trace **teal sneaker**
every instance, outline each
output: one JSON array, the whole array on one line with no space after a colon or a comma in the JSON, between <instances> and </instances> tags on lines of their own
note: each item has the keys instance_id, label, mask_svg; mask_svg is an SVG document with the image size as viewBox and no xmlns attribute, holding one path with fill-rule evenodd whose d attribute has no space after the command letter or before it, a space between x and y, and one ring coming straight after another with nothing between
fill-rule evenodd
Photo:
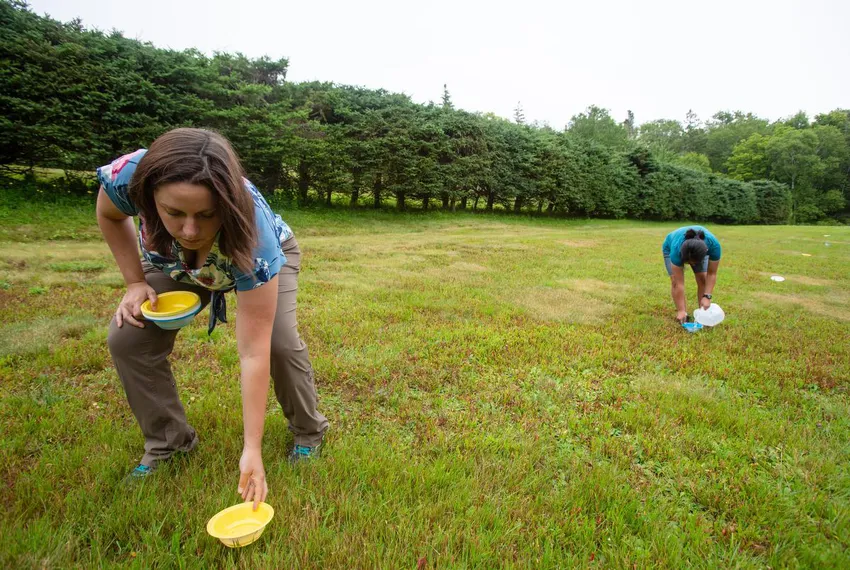
<instances>
[{"instance_id":1,"label":"teal sneaker","mask_svg":"<svg viewBox=\"0 0 850 570\"><path fill-rule=\"evenodd\" d=\"M138 464L125 478L126 483L130 483L141 480L151 475L156 471L156 467L148 466L142 464Z\"/></svg>"},{"instance_id":2,"label":"teal sneaker","mask_svg":"<svg viewBox=\"0 0 850 570\"><path fill-rule=\"evenodd\" d=\"M301 445L295 445L288 456L288 460L292 465L300 462L317 458L321 455L322 444L321 443L313 447Z\"/></svg>"},{"instance_id":3,"label":"teal sneaker","mask_svg":"<svg viewBox=\"0 0 850 570\"><path fill-rule=\"evenodd\" d=\"M197 437L193 443L191 448L186 450L180 450L176 451L171 455L162 459L154 459L152 465L148 466L140 463L125 477L125 481L130 483L141 480L150 476L157 470L159 466L165 462L176 462L180 465L191 457L193 451L197 444Z\"/></svg>"}]
</instances>

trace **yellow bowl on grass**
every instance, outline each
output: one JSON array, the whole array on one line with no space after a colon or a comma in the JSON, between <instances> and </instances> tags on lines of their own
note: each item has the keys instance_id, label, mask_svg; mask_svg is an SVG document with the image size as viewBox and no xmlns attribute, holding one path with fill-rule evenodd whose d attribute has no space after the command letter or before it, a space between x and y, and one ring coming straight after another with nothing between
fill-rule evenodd
<instances>
[{"instance_id":1,"label":"yellow bowl on grass","mask_svg":"<svg viewBox=\"0 0 850 570\"><path fill-rule=\"evenodd\" d=\"M157 295L157 311L153 310L149 300L144 301L141 306L141 310L144 317L152 320L173 318L189 311L197 305L200 305L200 298L196 293L185 291L171 291Z\"/></svg>"},{"instance_id":2,"label":"yellow bowl on grass","mask_svg":"<svg viewBox=\"0 0 850 570\"><path fill-rule=\"evenodd\" d=\"M266 525L270 522L274 515L274 509L266 503L260 503L257 510L253 511L253 502L246 502L225 509L216 514L207 523L207 533L218 539L225 545L232 548L242 547L252 543L260 537Z\"/></svg>"}]
</instances>

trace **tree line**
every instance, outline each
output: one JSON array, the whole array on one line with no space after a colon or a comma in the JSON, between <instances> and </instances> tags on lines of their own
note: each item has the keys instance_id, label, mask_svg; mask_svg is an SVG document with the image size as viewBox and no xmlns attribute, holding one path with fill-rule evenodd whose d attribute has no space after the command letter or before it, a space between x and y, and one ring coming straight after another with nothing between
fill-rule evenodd
<instances>
[{"instance_id":1,"label":"tree line","mask_svg":"<svg viewBox=\"0 0 850 570\"><path fill-rule=\"evenodd\" d=\"M147 145L162 132L182 125L215 128L233 142L251 179L266 192L279 192L302 203L313 201L378 207L504 210L558 215L647 219L688 219L732 223L808 223L847 217L850 198L850 110L837 110L809 119L804 113L773 123L750 114L722 112L703 122L690 112L684 121L660 120L638 125L632 112L620 123L606 110L593 106L574 116L562 130L527 122L519 104L512 120L456 109L446 86L440 101L419 105L403 94L329 83L287 83L288 61L224 53L208 56L196 50L173 51L123 37L122 33L86 29L80 21L61 22L33 13L23 1L0 0L0 171L48 167L87 172L119 155Z\"/></svg>"}]
</instances>

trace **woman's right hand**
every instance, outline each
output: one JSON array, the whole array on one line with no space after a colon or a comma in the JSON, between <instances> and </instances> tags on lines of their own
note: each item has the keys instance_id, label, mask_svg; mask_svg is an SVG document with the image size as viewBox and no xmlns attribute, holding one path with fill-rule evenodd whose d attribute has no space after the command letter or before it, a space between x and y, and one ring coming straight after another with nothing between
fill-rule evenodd
<instances>
[{"instance_id":1,"label":"woman's right hand","mask_svg":"<svg viewBox=\"0 0 850 570\"><path fill-rule=\"evenodd\" d=\"M687 322L687 316L688 316L686 311L678 311L677 316L677 321L681 324L683 324Z\"/></svg>"},{"instance_id":2,"label":"woman's right hand","mask_svg":"<svg viewBox=\"0 0 850 570\"><path fill-rule=\"evenodd\" d=\"M144 324L138 320L142 317L141 310L141 306L146 300L150 300L152 308L156 311L157 305L157 293L145 281L131 284L127 287L127 291L119 304L115 314L116 323L119 328L126 322L139 328L145 328Z\"/></svg>"},{"instance_id":3,"label":"woman's right hand","mask_svg":"<svg viewBox=\"0 0 850 570\"><path fill-rule=\"evenodd\" d=\"M268 494L268 487L260 449L252 448L246 446L243 450L243 453L239 463L240 475L237 491L241 496L244 501L253 501L253 510L257 510L259 504L265 500Z\"/></svg>"}]
</instances>

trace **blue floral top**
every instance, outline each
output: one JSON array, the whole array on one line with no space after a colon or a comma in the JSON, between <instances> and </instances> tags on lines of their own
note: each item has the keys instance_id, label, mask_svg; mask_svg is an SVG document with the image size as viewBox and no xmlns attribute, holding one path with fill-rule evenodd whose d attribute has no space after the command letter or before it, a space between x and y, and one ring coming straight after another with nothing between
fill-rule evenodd
<instances>
[{"instance_id":1,"label":"blue floral top","mask_svg":"<svg viewBox=\"0 0 850 570\"><path fill-rule=\"evenodd\" d=\"M244 273L219 251L216 239L201 269L192 269L185 262L182 249L177 240L173 241L171 251L166 255L147 249L145 245L144 220L140 217L139 232L139 243L144 259L177 281L198 285L212 291L247 291L261 286L279 273L281 267L285 262L285 257L281 249L281 243L293 236L291 229L270 207L256 187L245 178L245 190L251 193L255 207L255 217L258 233L258 239L254 254L254 266L252 272ZM97 175L100 183L111 200L120 211L129 216L136 216L140 213L128 196L128 185L139 162L146 152L145 148L121 157L109 164L97 169Z\"/></svg>"},{"instance_id":2,"label":"blue floral top","mask_svg":"<svg viewBox=\"0 0 850 570\"><path fill-rule=\"evenodd\" d=\"M177 281L198 285L212 291L208 332L212 333L218 321L227 322L225 292L230 290L247 291L261 286L277 275L286 260L280 244L294 235L288 225L273 211L257 189L250 181L244 178L244 186L253 198L258 237L254 253L254 265L252 271L247 273L240 270L218 248L216 239L201 269L193 269L185 261L182 248L175 239L172 243L171 250L167 255L146 249L145 240L144 220L140 215L139 232L139 243L144 259ZM113 203L120 211L129 216L139 216L139 211L129 198L128 187L133 174L146 149L140 149L96 170L99 182Z\"/></svg>"}]
</instances>

